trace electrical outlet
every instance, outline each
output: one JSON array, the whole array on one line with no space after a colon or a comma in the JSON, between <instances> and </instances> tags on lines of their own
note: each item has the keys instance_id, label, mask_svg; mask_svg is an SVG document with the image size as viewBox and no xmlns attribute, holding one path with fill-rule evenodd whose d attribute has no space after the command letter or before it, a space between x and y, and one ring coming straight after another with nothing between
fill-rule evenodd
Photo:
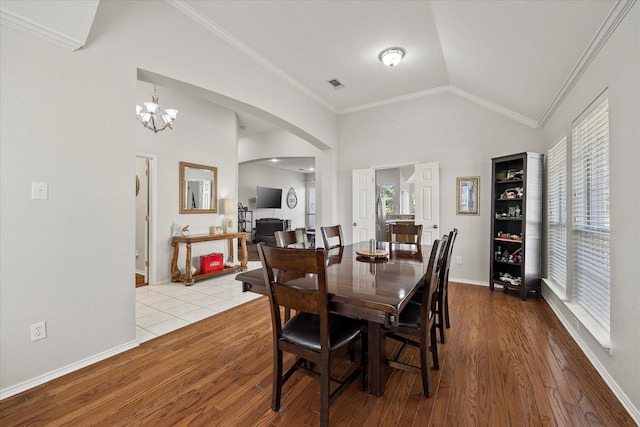
<instances>
[{"instance_id":1,"label":"electrical outlet","mask_svg":"<svg viewBox=\"0 0 640 427\"><path fill-rule=\"evenodd\" d=\"M457 256L456 259L456 264L461 265L463 263L462 260L462 256Z\"/></svg>"},{"instance_id":2,"label":"electrical outlet","mask_svg":"<svg viewBox=\"0 0 640 427\"><path fill-rule=\"evenodd\" d=\"M574 317L573 320L573 324L574 328L576 331L579 330L579 323L578 319Z\"/></svg>"},{"instance_id":3,"label":"electrical outlet","mask_svg":"<svg viewBox=\"0 0 640 427\"><path fill-rule=\"evenodd\" d=\"M40 340L46 338L46 324L43 320L43 322L36 323L31 325L31 341L35 341Z\"/></svg>"}]
</instances>

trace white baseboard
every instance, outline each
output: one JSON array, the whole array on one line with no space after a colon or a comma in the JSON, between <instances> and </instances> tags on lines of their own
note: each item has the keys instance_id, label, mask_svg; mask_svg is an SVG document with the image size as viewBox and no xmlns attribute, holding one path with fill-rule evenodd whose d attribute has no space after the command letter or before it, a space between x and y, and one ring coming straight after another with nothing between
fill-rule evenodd
<instances>
[{"instance_id":1,"label":"white baseboard","mask_svg":"<svg viewBox=\"0 0 640 427\"><path fill-rule=\"evenodd\" d=\"M138 346L139 344L137 340L134 340L77 362L55 370L7 388L0 390L0 400L4 399L45 383L54 379L75 371L98 362Z\"/></svg>"},{"instance_id":2,"label":"white baseboard","mask_svg":"<svg viewBox=\"0 0 640 427\"><path fill-rule=\"evenodd\" d=\"M570 321L564 317L562 312L559 307L555 304L554 298L547 296L546 292L553 292L544 286L542 288L542 296L553 311L564 327L580 348L597 371L605 381L614 394L620 401L623 406L638 425L640 425L640 410L635 407L633 403L610 375L581 337L575 331L571 326Z\"/></svg>"},{"instance_id":3,"label":"white baseboard","mask_svg":"<svg viewBox=\"0 0 640 427\"><path fill-rule=\"evenodd\" d=\"M453 282L464 284L468 284L489 287L489 282L471 280L467 279L459 279L450 277L448 281Z\"/></svg>"}]
</instances>

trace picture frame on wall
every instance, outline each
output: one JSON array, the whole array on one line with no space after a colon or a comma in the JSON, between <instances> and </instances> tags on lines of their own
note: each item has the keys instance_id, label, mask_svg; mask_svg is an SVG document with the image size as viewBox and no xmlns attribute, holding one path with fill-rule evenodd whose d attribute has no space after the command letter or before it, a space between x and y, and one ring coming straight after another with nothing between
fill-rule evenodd
<instances>
[{"instance_id":1,"label":"picture frame on wall","mask_svg":"<svg viewBox=\"0 0 640 427\"><path fill-rule=\"evenodd\" d=\"M456 215L479 215L479 177L460 177L456 178Z\"/></svg>"}]
</instances>

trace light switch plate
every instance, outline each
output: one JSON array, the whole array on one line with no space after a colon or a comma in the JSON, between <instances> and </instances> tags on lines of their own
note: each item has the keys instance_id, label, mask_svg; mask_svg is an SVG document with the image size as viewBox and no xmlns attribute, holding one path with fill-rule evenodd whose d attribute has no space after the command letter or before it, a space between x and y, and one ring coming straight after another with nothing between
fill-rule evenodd
<instances>
[{"instance_id":1,"label":"light switch plate","mask_svg":"<svg viewBox=\"0 0 640 427\"><path fill-rule=\"evenodd\" d=\"M48 198L48 183L46 182L32 182L32 199L35 200L47 200Z\"/></svg>"}]
</instances>

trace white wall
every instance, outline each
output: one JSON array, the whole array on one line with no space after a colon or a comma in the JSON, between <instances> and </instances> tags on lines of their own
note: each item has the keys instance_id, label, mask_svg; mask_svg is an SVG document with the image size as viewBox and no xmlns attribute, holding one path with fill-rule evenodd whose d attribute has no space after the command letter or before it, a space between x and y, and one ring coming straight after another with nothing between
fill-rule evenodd
<instances>
[{"instance_id":1,"label":"white wall","mask_svg":"<svg viewBox=\"0 0 640 427\"><path fill-rule=\"evenodd\" d=\"M353 169L381 166L410 164L436 161L440 163L440 230L444 233L457 226L459 232L454 249L455 255L463 257L463 265L451 265L451 277L473 283L488 283L489 275L490 215L490 188L491 158L503 155L527 151L537 152L541 150L541 131L532 129L479 106L453 94L440 94L341 116L340 127L340 146L338 152L338 182L347 183L338 187L338 222L342 224L346 241L352 240L351 217L351 173ZM456 176L480 176L480 216L456 216Z\"/></svg>"},{"instance_id":2,"label":"white wall","mask_svg":"<svg viewBox=\"0 0 640 427\"><path fill-rule=\"evenodd\" d=\"M158 188L163 188L157 221L158 249L168 245L169 226L174 219L202 231L211 220L180 217L177 213L177 158L165 156L162 150L172 147L180 151L181 160L217 164L222 177L233 177L236 162L223 153L224 163L209 151L204 158L200 146L212 133L204 130L202 139L190 144L201 128L201 120L191 129L188 122L200 113L174 105L181 110L175 130L155 135L153 146L137 145L137 137L151 138L133 116L133 106L150 94L138 87L137 68L149 70L269 111L279 119L334 148L336 144L336 119L333 114L164 2L155 2L151 9L145 1L101 2L85 47L74 53L3 25L0 29L0 103L0 235L0 396L9 395L135 345L135 308L133 278L135 270L135 158L138 151L158 153L158 168L170 174L158 176ZM30 199L32 180L49 182L49 201L36 201ZM38 342L30 342L29 325L46 320L48 337ZM221 53L226 63L203 53L198 42L205 39L211 48ZM168 277L168 258L158 253L158 276ZM155 34L161 29L162 44L138 43L148 34ZM234 183L225 178L219 187L220 194L234 193ZM169 88L164 88L160 100L170 102ZM209 140L213 151L218 141Z\"/></svg>"},{"instance_id":3,"label":"white wall","mask_svg":"<svg viewBox=\"0 0 640 427\"><path fill-rule=\"evenodd\" d=\"M238 201L253 211L254 229L256 219L265 218L291 219L291 228L305 227L306 201L306 181L305 174L288 171L255 163L239 164L239 180ZM276 188L282 189L282 209L255 209L256 186ZM298 201L295 209L290 209L286 203L286 198L289 188L294 188Z\"/></svg>"},{"instance_id":4,"label":"white wall","mask_svg":"<svg viewBox=\"0 0 640 427\"><path fill-rule=\"evenodd\" d=\"M155 236L154 259L155 274L149 274L155 279L150 285L165 283L170 281L170 265L174 248L170 247L171 227L174 221L183 226L189 225L190 234L207 234L211 226L225 226L225 217L222 212L221 199L230 197L235 199L237 194L237 126L235 112L198 98L183 94L180 90L168 87L157 86L160 106L166 108L172 107L179 110L178 117L173 129L167 129L156 134L139 124L136 128L136 151L156 155L157 161L156 168L157 182L153 192L157 207L157 214L153 223ZM218 214L179 214L179 165L180 161L217 167L217 192ZM228 243L224 241L198 243L192 247L192 255L196 259L202 254L221 251L228 260ZM153 84L138 81L136 103L149 101L154 89ZM184 268L184 246L182 244L178 267Z\"/></svg>"},{"instance_id":5,"label":"white wall","mask_svg":"<svg viewBox=\"0 0 640 427\"><path fill-rule=\"evenodd\" d=\"M636 420L640 418L640 357L638 351L640 347L640 287L637 282L640 275L638 248L640 240L640 193L635 183L636 171L640 162L640 37L640 8L637 3L628 14L544 128L545 150L556 142L560 136L569 133L571 124L592 101L608 87L610 127L610 153L611 277L611 321L610 325L612 353L601 347L583 326L577 330L573 327L573 315L550 289L543 285L543 295L557 311L561 319L612 387L625 393L627 398L636 408Z\"/></svg>"}]
</instances>

